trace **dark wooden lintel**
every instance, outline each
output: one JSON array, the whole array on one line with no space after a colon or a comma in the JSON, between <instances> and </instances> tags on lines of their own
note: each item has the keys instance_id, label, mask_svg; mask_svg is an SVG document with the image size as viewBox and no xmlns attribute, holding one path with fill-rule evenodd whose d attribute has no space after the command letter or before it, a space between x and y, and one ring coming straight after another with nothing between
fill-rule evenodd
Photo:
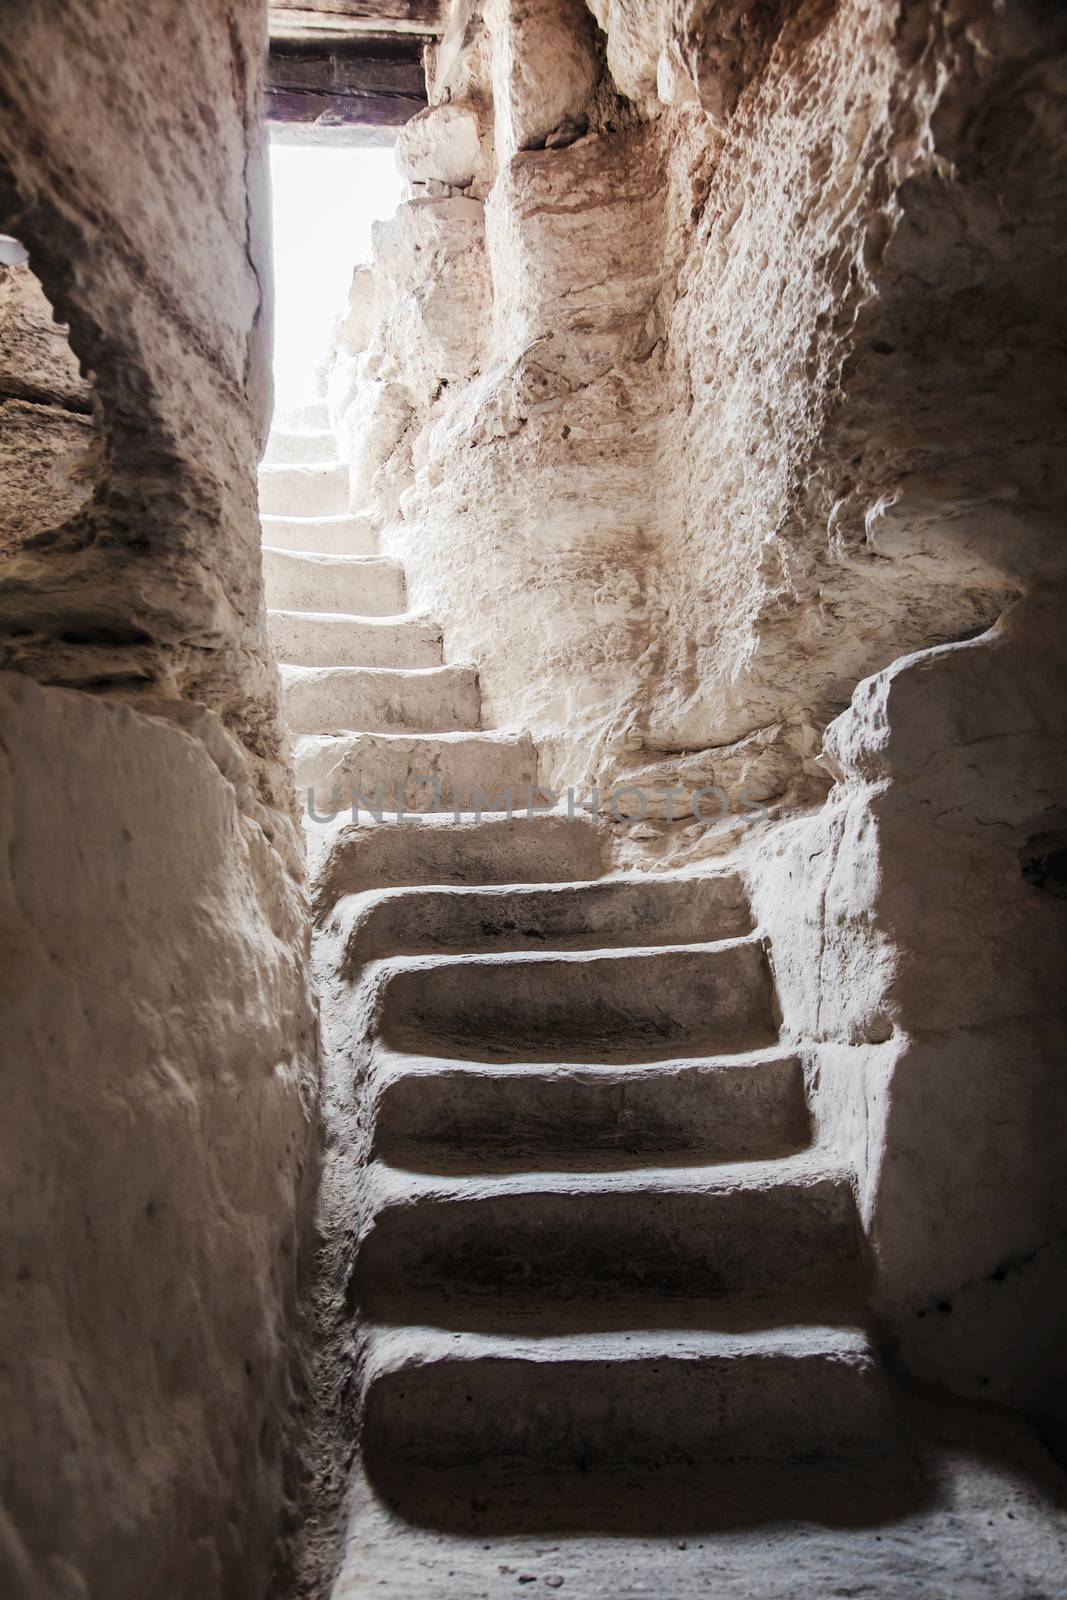
<instances>
[{"instance_id":1,"label":"dark wooden lintel","mask_svg":"<svg viewBox=\"0 0 1067 1600\"><path fill-rule=\"evenodd\" d=\"M355 125L394 127L404 124L427 104L421 40L393 35L339 45L310 47L275 41L270 50L267 78L267 115L270 122L313 123L325 128Z\"/></svg>"}]
</instances>

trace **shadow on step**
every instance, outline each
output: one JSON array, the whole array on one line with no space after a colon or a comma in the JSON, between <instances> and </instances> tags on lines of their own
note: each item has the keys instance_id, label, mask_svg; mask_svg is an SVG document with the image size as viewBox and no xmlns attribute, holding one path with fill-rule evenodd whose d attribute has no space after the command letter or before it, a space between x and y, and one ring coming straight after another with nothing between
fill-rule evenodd
<instances>
[{"instance_id":1,"label":"shadow on step","mask_svg":"<svg viewBox=\"0 0 1067 1600\"><path fill-rule=\"evenodd\" d=\"M902 1447L851 1459L798 1458L791 1461L721 1461L596 1471L536 1472L503 1462L444 1472L422 1469L394 1460L365 1462L370 1485L391 1513L411 1525L462 1537L620 1535L636 1538L687 1538L721 1535L773 1524L851 1530L888 1530L938 1511L983 1525L996 1519L1052 1519L1053 1537L1067 1508L1067 1480L1022 1419L990 1407L900 1390L897 1397Z\"/></svg>"},{"instance_id":2,"label":"shadow on step","mask_svg":"<svg viewBox=\"0 0 1067 1600\"><path fill-rule=\"evenodd\" d=\"M408 1471L393 1464L368 1462L370 1482L392 1512L409 1523L469 1537L535 1534L562 1536L609 1534L657 1538L726 1533L767 1523L802 1522L830 1526L867 1526L895 1521L919 1509L930 1491L915 1465L895 1455L868 1461L725 1462L589 1472L524 1474L518 1467L495 1466L493 1471L437 1473L427 1470Z\"/></svg>"},{"instance_id":3,"label":"shadow on step","mask_svg":"<svg viewBox=\"0 0 1067 1600\"><path fill-rule=\"evenodd\" d=\"M547 1174L625 1173L643 1170L691 1170L698 1165L707 1165L707 1150L688 1147L675 1150L627 1145L596 1151L560 1151L558 1146L525 1144L518 1153L486 1145L481 1147L443 1146L415 1141L391 1140L375 1151L393 1166L406 1172L441 1177L495 1177L520 1176L533 1170ZM808 1142L805 1133L795 1133L790 1144L780 1138L777 1147L766 1154L782 1157L800 1153ZM757 1146L753 1160L766 1153Z\"/></svg>"}]
</instances>

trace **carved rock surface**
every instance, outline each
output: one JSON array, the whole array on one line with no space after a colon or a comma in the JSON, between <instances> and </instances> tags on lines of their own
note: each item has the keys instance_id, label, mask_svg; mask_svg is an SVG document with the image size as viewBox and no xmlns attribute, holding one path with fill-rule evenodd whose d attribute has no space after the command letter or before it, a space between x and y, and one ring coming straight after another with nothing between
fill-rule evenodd
<instances>
[{"instance_id":1,"label":"carved rock surface","mask_svg":"<svg viewBox=\"0 0 1067 1600\"><path fill-rule=\"evenodd\" d=\"M256 812L238 748L208 711L186 731L170 720L5 673L0 676L0 793L6 1095L2 1161L7 1189L2 1247L5 1345L1 1411L5 1461L18 1464L5 1493L8 1592L36 1597L76 1586L92 1593L250 1594L262 1592L280 1500L287 1356L309 1111L314 1089L314 1025L303 976L304 910L299 887Z\"/></svg>"},{"instance_id":2,"label":"carved rock surface","mask_svg":"<svg viewBox=\"0 0 1067 1600\"><path fill-rule=\"evenodd\" d=\"M591 19L581 0L491 0L484 10L489 31L498 159L505 161L516 151L542 146L555 131L582 132L584 114L601 72Z\"/></svg>"},{"instance_id":3,"label":"carved rock surface","mask_svg":"<svg viewBox=\"0 0 1067 1600\"><path fill-rule=\"evenodd\" d=\"M3 485L3 500L0 506L0 555L12 556L31 539L58 529L82 510L91 496L94 461L91 452L93 433L90 418L78 412L14 399L0 399L0 481Z\"/></svg>"},{"instance_id":4,"label":"carved rock surface","mask_svg":"<svg viewBox=\"0 0 1067 1600\"><path fill-rule=\"evenodd\" d=\"M1067 1437L1067 1406L1057 1353L1067 1333L1062 1241L1067 1222L1056 1156L1067 1120L1067 1096L1059 1066L1063 1037L1062 980L1067 914L1063 891L1063 775L1067 767L1065 661L1059 599L1019 602L992 631L976 639L908 656L857 687L851 707L828 730L828 758L841 780L823 813L796 821L751 847L757 906L774 935L781 1000L796 1037L815 1039L822 1064L816 1112L827 1134L854 1150L876 1277L875 1300L908 1367L927 1380L1028 1411L1053 1442Z\"/></svg>"},{"instance_id":5,"label":"carved rock surface","mask_svg":"<svg viewBox=\"0 0 1067 1600\"><path fill-rule=\"evenodd\" d=\"M493 5L443 42L434 83L492 103L496 163L485 197L484 256L464 249L442 210L432 250L379 252L376 267L409 301L432 300L448 259L451 306L480 307L465 377L449 373L414 316L383 315L345 400L354 417L377 382L406 397L409 411L356 469L384 550L404 560L412 602L442 621L447 660L477 660L487 722L530 728L550 787L633 784L646 792L611 830L615 860L647 868L691 866L718 852L749 851L760 909L773 933L787 1025L819 1057L818 1117L855 1162L882 1312L915 1372L1025 1408L1059 1428L1065 1412L1050 1350L1060 1334L1064 1287L1052 1144L1063 1132L1062 1095L1040 1064L1062 1047L1062 1009L1052 975L1065 947L1057 889L1064 803L1052 619L1063 612L1065 508L1063 339L1067 180L1064 18L1044 8L897 7L861 0L837 6L596 2L598 33L549 3ZM674 786L722 788L731 806L721 825L666 812ZM536 125L525 118L554 54L560 102ZM982 1256L964 1213L975 1194L992 1247ZM977 1151L1001 1123L1012 1130L984 1170ZM1039 1169L1028 1200L1015 1204L1028 1148ZM936 1311L938 1289L956 1284L960 1317ZM949 1122L954 1096L968 1137L956 1150ZM1001 1269L1021 1288L1018 1306L997 1291ZM974 1083L964 1083L965 1039L973 1040ZM1052 1309L1025 1327L1040 1290ZM1026 927L1046 942L1028 963Z\"/></svg>"},{"instance_id":6,"label":"carved rock surface","mask_svg":"<svg viewBox=\"0 0 1067 1600\"><path fill-rule=\"evenodd\" d=\"M225 17L206 0L182 8L176 21L163 7L115 6L72 5L58 40L52 9L34 0L9 17L0 53L5 114L0 121L0 201L5 227L29 250L29 267L68 334L73 355L58 348L58 327L42 333L39 296L23 292L6 360L19 368L23 391L47 383L51 402L87 411L87 393L74 368L92 375L95 454L84 482L85 500L49 548L20 553L16 571L0 570L0 665L93 691L147 692L209 703L249 752L264 798L288 805L274 671L265 637L256 514L255 462L265 438L271 402L266 307L266 189L259 103L264 17L244 3ZM24 315L35 300L32 338Z\"/></svg>"},{"instance_id":7,"label":"carved rock surface","mask_svg":"<svg viewBox=\"0 0 1067 1600\"><path fill-rule=\"evenodd\" d=\"M413 182L436 180L452 186L466 186L473 178L479 161L480 147L478 116L473 107L452 103L447 103L421 111L405 125L398 136L396 147L397 164L404 177Z\"/></svg>"},{"instance_id":8,"label":"carved rock surface","mask_svg":"<svg viewBox=\"0 0 1067 1600\"><path fill-rule=\"evenodd\" d=\"M63 406L71 411L89 411L92 391L90 383L82 375L68 341L67 329L54 321L51 308L40 285L28 267L0 267L0 394L17 396L33 402Z\"/></svg>"},{"instance_id":9,"label":"carved rock surface","mask_svg":"<svg viewBox=\"0 0 1067 1600\"><path fill-rule=\"evenodd\" d=\"M0 1589L19 1600L152 1594L253 1600L266 1592L286 1496L283 1467L295 1366L297 1253L307 1229L317 1082L302 855L278 715L277 672L266 640L255 471L271 407L260 99L266 11L249 0L157 3L28 0L5 15L0 45L0 228L28 251L28 266L0 270L0 666L0 926L5 1094L0 1428L4 1475Z\"/></svg>"},{"instance_id":10,"label":"carved rock surface","mask_svg":"<svg viewBox=\"0 0 1067 1600\"><path fill-rule=\"evenodd\" d=\"M484 207L492 318L477 257L446 244L447 212L436 249L378 258L409 299L435 301L447 258L448 318L492 333L472 345L465 388L413 315L380 321L373 361L411 402L362 459L358 489L380 520L385 547L410 555L413 593L454 627L459 650L482 661L484 693L497 718L525 722L544 742L558 782L626 774L625 735L652 732L651 748L690 752L719 748L780 725L786 792L799 799L827 788L815 759L822 730L848 703L854 684L901 654L986 628L1022 586L1062 572L1062 547L1052 530L1066 495L1058 439L1061 375L1042 355L1063 308L1045 289L1062 275L1066 186L1061 102L1052 91L1060 40L1035 21L980 19L946 37L924 34L919 17L898 37L883 5L852 0L829 16L806 7L596 6L608 66L628 103L589 90L585 126L563 148L525 149L497 133L496 174ZM565 7L498 6L467 43L473 70L486 40L494 50L488 84L498 121L520 102L505 46L510 39L531 74L558 29L585 37ZM513 620L499 606L521 590L527 602ZM1036 88L1017 94L1014 83L1030 62ZM714 117L682 93L687 79ZM357 397L362 435L377 436Z\"/></svg>"}]
</instances>

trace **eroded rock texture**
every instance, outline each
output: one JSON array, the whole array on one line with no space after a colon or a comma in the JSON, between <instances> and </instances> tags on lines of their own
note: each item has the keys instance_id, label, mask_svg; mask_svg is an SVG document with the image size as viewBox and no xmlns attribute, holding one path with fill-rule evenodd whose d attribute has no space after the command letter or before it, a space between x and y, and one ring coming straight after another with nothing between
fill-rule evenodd
<instances>
[{"instance_id":1,"label":"eroded rock texture","mask_svg":"<svg viewBox=\"0 0 1067 1600\"><path fill-rule=\"evenodd\" d=\"M56 323L44 292L28 266L0 267L0 470L5 500L0 511L0 548L8 562L40 536L79 514L90 501L98 463L93 450L92 387L81 374L67 338L67 330Z\"/></svg>"},{"instance_id":2,"label":"eroded rock texture","mask_svg":"<svg viewBox=\"0 0 1067 1600\"><path fill-rule=\"evenodd\" d=\"M549 743L558 779L601 773L641 739L648 752L712 752L764 729L781 749L767 793L818 785L817 740L860 678L901 653L985 627L1024 583L1057 570L1049 519L1062 497L1060 376L1044 354L1057 336L1064 182L1056 55L1025 8L995 23L982 7L908 11L881 4L780 8L600 7L606 65L581 98L568 62L585 32L557 8L490 9L481 80L451 68L466 98L459 117L447 75L436 87L445 104L422 115L414 167L421 191L379 235L376 278L393 307L334 376L337 412L360 418L353 496L374 508L398 545L413 548L426 602L450 604L457 650L483 660L485 687L501 720L525 720ZM573 95L549 127L517 138L537 62L555 59ZM477 117L483 136L483 161L454 155L460 126L468 143ZM448 350L426 323L449 325Z\"/></svg>"},{"instance_id":3,"label":"eroded rock texture","mask_svg":"<svg viewBox=\"0 0 1067 1600\"><path fill-rule=\"evenodd\" d=\"M280 752L276 675L265 638L254 469L268 418L264 266L257 242L258 102L265 23L256 4L24 4L6 13L0 48L0 228L28 248L29 264L0 269L0 887L5 1114L0 1153L3 1171L0 1588L9 1596L262 1596L281 1518L283 1436L290 1400L297 1253L311 1181L317 1038L309 993L302 851Z\"/></svg>"},{"instance_id":4,"label":"eroded rock texture","mask_svg":"<svg viewBox=\"0 0 1067 1600\"><path fill-rule=\"evenodd\" d=\"M16 401L49 407L57 416L5 415L4 433L25 475L19 431L56 432L51 509L28 507L0 576L0 665L73 687L148 693L209 703L252 756L263 797L285 804L273 670L264 643L253 471L270 414L264 257L254 206L263 188L263 148L258 123L263 23L251 5L222 16L209 6L178 18L161 5L148 14L76 6L63 14L61 55L69 70L56 73L58 23L46 6L29 5L8 20L0 56L7 105L0 147L0 198L7 230L30 250L30 269L2 269L5 364L0 379L6 414ZM40 289L27 285L32 270L69 333L76 363L49 322Z\"/></svg>"},{"instance_id":5,"label":"eroded rock texture","mask_svg":"<svg viewBox=\"0 0 1067 1600\"><path fill-rule=\"evenodd\" d=\"M314 1039L304 971L306 924L302 892L264 829L242 804L251 788L236 748L211 712L143 700L141 710L5 674L0 679L0 814L3 818L2 946L5 998L5 1217L3 1233L5 1356L2 1389L5 1524L0 1563L9 1595L262 1594L278 1522L300 1187L305 1165Z\"/></svg>"},{"instance_id":6,"label":"eroded rock texture","mask_svg":"<svg viewBox=\"0 0 1067 1600\"><path fill-rule=\"evenodd\" d=\"M963 1391L1024 1406L1053 1434L1067 1417L1053 1353L1065 1330L1064 1217L1056 1179L1065 1113L1054 1062L1062 1052L1064 748L1056 619L1062 615L1064 476L1063 300L1067 206L1064 19L1049 6L844 0L836 5L592 4L597 29L571 6L512 4L457 8L431 68L431 106L401 145L412 198L378 231L373 271L360 271L329 389L330 412L350 461L350 504L405 563L410 601L442 622L448 659L478 661L486 722L532 732L548 785L637 782L646 798L615 833L617 860L678 867L737 845L777 955L787 1034L810 1053L817 1116L856 1165L884 1323L905 1367ZM667 789L722 788L732 811L722 826L664 822ZM796 820L750 832L738 796Z\"/></svg>"},{"instance_id":7,"label":"eroded rock texture","mask_svg":"<svg viewBox=\"0 0 1067 1600\"><path fill-rule=\"evenodd\" d=\"M1067 1219L1054 1153L1067 1119L1062 1071L1064 934L1059 827L1067 752L1059 601L1033 598L1013 605L994 629L976 639L908 656L858 687L851 706L828 730L826 750L840 780L822 811L781 825L749 848L759 907L776 936L776 972L785 1013L820 1065L816 1110L827 1136L854 1155L875 1277L875 1303L904 1368L975 1398L994 1398L1029 1412L1050 1440L1062 1444L1067 1405L1059 1356L1064 1324L1063 1243Z\"/></svg>"}]
</instances>

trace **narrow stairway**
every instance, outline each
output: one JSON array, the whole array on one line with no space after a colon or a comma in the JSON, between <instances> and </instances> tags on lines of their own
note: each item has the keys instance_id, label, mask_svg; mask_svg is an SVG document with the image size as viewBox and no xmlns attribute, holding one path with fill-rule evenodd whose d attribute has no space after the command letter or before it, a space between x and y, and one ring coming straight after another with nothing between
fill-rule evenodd
<instances>
[{"instance_id":1,"label":"narrow stairway","mask_svg":"<svg viewBox=\"0 0 1067 1600\"><path fill-rule=\"evenodd\" d=\"M441 630L430 619L407 612L403 565L378 553L376 534L368 518L348 514L348 473L339 459L323 405L296 412L291 428L273 432L260 473L260 502L269 633L281 670L285 711L292 736L297 789L320 815L328 810L335 790L339 809L349 809L355 794L379 809L427 811L432 804L468 808L477 802L477 786L523 794L534 779L534 752L529 739L481 732L477 672L472 665L444 665Z\"/></svg>"},{"instance_id":2,"label":"narrow stairway","mask_svg":"<svg viewBox=\"0 0 1067 1600\"><path fill-rule=\"evenodd\" d=\"M393 824L408 865L382 880L364 829L335 846L331 887L352 979L365 972L360 1009L374 1053L364 1092L370 1128L363 1229L352 1283L366 1329L362 1403L365 1457L372 1471L536 1460L552 1467L738 1456L848 1454L886 1445L890 1425L885 1387L864 1320L862 1274L850 1176L812 1149L801 1061L780 1048L768 957L737 876L602 879L594 826L561 820L574 845L549 874L579 880L536 886L472 884L494 823L461 827L446 815L418 823L458 859L413 850L412 828ZM403 569L379 554L367 520L346 514L347 476L322 428L276 435L261 483L270 628L282 665L300 787L397 788L411 807L426 803L412 782L432 771L444 802L469 810L489 746L517 790L534 780L529 741L481 734L476 668L443 665L440 630L406 611ZM482 870L499 880L544 818L516 822Z\"/></svg>"},{"instance_id":3,"label":"narrow stairway","mask_svg":"<svg viewBox=\"0 0 1067 1600\"><path fill-rule=\"evenodd\" d=\"M769 963L738 878L728 872L704 878L575 882L550 888L437 886L355 897L346 908L348 961L364 972L359 1006L373 1044L368 1084L370 1157L353 1289L364 1321L363 1454L372 1478L395 1490L414 1467L587 1469L745 1458L845 1457L887 1447L892 1434L886 1388L865 1322L863 1281L850 1176L812 1148L801 1062L779 1047Z\"/></svg>"},{"instance_id":4,"label":"narrow stairway","mask_svg":"<svg viewBox=\"0 0 1067 1600\"><path fill-rule=\"evenodd\" d=\"M522 796L537 778L529 736L482 730L476 668L444 664L440 628L407 610L404 570L379 554L372 525L346 511L346 481L321 407L273 437L261 480L269 627L281 664L299 787L331 821L308 826L323 998L325 1162L320 1223L329 1259L322 1416L328 1418L305 1545L309 1591L339 1599L445 1593L467 1600L546 1586L590 1600L722 1594L913 1593L917 1575L936 1592L987 1593L984 1532L1009 1495L1021 1537L998 1592L1023 1600L1033 1570L1059 1558L1043 1531L1048 1510L1002 1477L966 1479L987 1438L951 1411L914 1417L898 1450L895 1403L872 1340L852 1175L814 1135L802 1058L781 1043L771 955L738 870L622 875L606 873L604 827L588 815L485 814L488 794ZM1028 1460L1016 1436L1004 1434L1005 1459ZM910 1440L923 1432L924 1489ZM948 1521L939 1497L948 1483L956 1508Z\"/></svg>"},{"instance_id":5,"label":"narrow stairway","mask_svg":"<svg viewBox=\"0 0 1067 1600\"><path fill-rule=\"evenodd\" d=\"M442 629L407 609L403 567L381 555L369 518L352 516L324 408L310 408L272 439L261 482L269 627L281 664L299 786L318 817L308 834L323 1004L325 1156L320 1223L328 1267L323 1305L322 1452L313 1458L301 1594L402 1599L428 1592L472 1600L549 1588L589 1600L723 1594L790 1600L803 1587L819 1594L988 1594L990 1528L998 1527L997 1594L1028 1600L1063 1563L1052 1501L1027 1488L1036 1447L1017 1427L892 1394L872 1340L852 1174L814 1135L803 1060L781 1042L771 953L736 868L685 874L607 874L604 827L589 815L493 813L488 795L524 796L536 780L536 755L527 734L482 730L476 667L444 665ZM982 1463L992 1441L1009 1466L991 1476Z\"/></svg>"}]
</instances>

